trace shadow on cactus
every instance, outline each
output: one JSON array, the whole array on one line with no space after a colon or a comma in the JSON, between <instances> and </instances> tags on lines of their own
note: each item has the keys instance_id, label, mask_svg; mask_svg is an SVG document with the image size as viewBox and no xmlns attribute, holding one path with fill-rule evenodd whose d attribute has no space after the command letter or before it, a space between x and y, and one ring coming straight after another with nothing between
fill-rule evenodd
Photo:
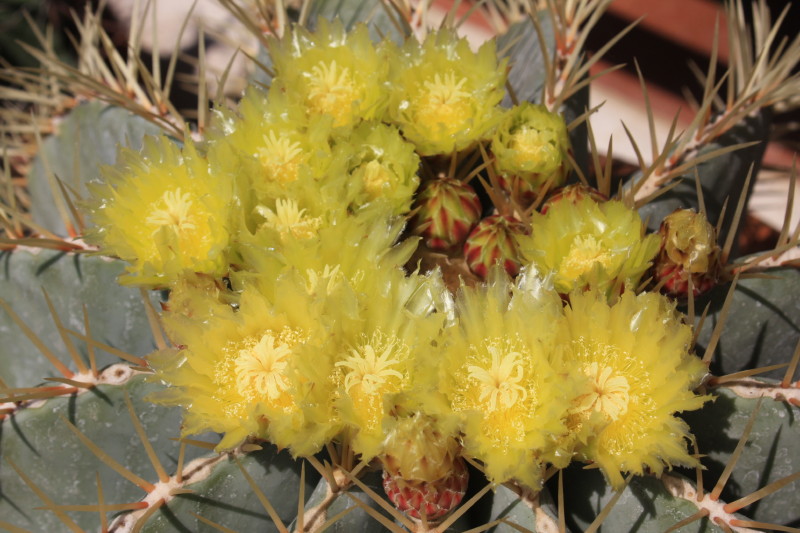
<instances>
[{"instance_id":1,"label":"shadow on cactus","mask_svg":"<svg viewBox=\"0 0 800 533\"><path fill-rule=\"evenodd\" d=\"M610 165L601 164L584 103L591 64L579 47L609 2L503 4L504 31L476 49L458 35L455 11L433 30L426 5L379 4L372 16L347 4L305 3L299 13L249 9L227 0L222 3L265 45L267 61L257 63L269 85L252 84L236 104L220 102L191 129L167 102L159 76L145 75L145 90L126 97L97 72L65 67L43 52L36 55L70 91L132 111L141 134L90 182L66 182L43 150L28 181L48 182L63 215L58 228L35 222L17 207L14 188L0 206L4 231L3 326L16 336L2 356L2 491L0 528L16 531L52 529L119 531L643 531L798 531L800 500L788 486L800 477L795 370L800 358L796 230L787 221L776 248L755 257L734 258L734 238L761 155L762 131L741 127L746 116L770 120L772 106L787 107L799 80L789 74L800 58L800 40L775 50L766 6L754 5L755 32L745 28L740 3L729 6L730 23L748 34L731 40L742 57L720 82L711 63L696 121L661 144L652 133L652 163L641 157L639 173L612 177ZM66 489L53 473L67 461L76 464L75 485ZM707 188L732 199L727 213L706 207ZM752 345L760 368L729 352ZM98 15L89 15L81 37L96 35ZM20 364L34 346L45 356L42 363ZM764 294L762 311L747 313L751 296ZM766 372L781 372L781 381L753 378ZM144 120L164 132L145 137ZM56 329L40 319L43 301ZM65 144L68 131L47 139ZM98 350L124 360L97 358ZM535 62L526 50L539 46Z\"/></svg>"}]
</instances>

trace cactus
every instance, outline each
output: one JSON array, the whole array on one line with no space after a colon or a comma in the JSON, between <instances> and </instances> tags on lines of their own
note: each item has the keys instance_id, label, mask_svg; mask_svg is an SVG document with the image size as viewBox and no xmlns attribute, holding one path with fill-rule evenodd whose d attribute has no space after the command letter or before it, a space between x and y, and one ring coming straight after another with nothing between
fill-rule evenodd
<instances>
[{"instance_id":1,"label":"cactus","mask_svg":"<svg viewBox=\"0 0 800 533\"><path fill-rule=\"evenodd\" d=\"M5 111L7 146L0 204L0 529L12 531L636 531L796 531L800 523L797 366L800 356L798 233L786 224L775 250L738 258L733 245L775 107L796 106L800 41L773 50L770 16L764 3L753 4L755 29L746 28L740 1L727 6L737 58L726 77L731 91L721 94L716 71L708 72L698 116L685 132L673 134L633 176L615 176L600 161L587 119L588 60L579 49L608 2L507 2L496 6L506 26L496 39L475 52L455 34L455 11L425 37L427 10L402 3L305 2L300 10L256 9L232 0L221 1L261 43L253 84L237 103L225 102L222 90L210 112L201 71L197 120L185 119L168 100L170 77L146 71L134 51L125 59L103 37L100 13L85 14L78 66L64 65L51 50L27 47L42 71L5 70L6 94L36 112ZM468 201L478 231L499 220L514 222L501 243L508 257L473 253L498 243L456 239L441 249L420 245L419 202L431 184L447 182L477 191ZM549 121L533 136L546 147L518 149L508 109L533 109ZM509 190L508 168L494 159L504 149L537 191ZM548 155L540 167L523 160L542 150ZM565 179L583 186L551 191ZM697 247L712 257L696 262ZM116 68L103 67L101 51Z\"/></svg>"}]
</instances>

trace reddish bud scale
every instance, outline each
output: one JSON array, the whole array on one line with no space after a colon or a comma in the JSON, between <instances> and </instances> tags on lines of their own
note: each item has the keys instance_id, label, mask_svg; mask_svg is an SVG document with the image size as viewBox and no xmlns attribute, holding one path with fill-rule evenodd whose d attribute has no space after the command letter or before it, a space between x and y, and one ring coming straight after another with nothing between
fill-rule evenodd
<instances>
[{"instance_id":1,"label":"reddish bud scale","mask_svg":"<svg viewBox=\"0 0 800 533\"><path fill-rule=\"evenodd\" d=\"M657 280L664 280L662 287L662 292L677 297L687 297L689 293L689 278L692 277L693 295L696 297L709 291L716 285L716 280L709 276L692 274L687 272L678 265L658 265L655 272Z\"/></svg>"},{"instance_id":2,"label":"reddish bud scale","mask_svg":"<svg viewBox=\"0 0 800 533\"><path fill-rule=\"evenodd\" d=\"M419 480L406 480L397 476L393 476L385 470L383 474L383 485L385 493L396 508L415 519L422 519L423 513L427 521L437 521L447 515L460 504L466 492L468 483L468 472L463 460L459 456L453 463L453 470L448 476L433 482L427 482Z\"/></svg>"},{"instance_id":3,"label":"reddish bud scale","mask_svg":"<svg viewBox=\"0 0 800 533\"><path fill-rule=\"evenodd\" d=\"M478 221L481 214L482 208L479 197L471 186L451 178L440 178L429 182L422 187L416 198L416 205L419 209L412 223L414 233L422 236L429 248L439 250L447 250L461 244Z\"/></svg>"},{"instance_id":4,"label":"reddish bud scale","mask_svg":"<svg viewBox=\"0 0 800 533\"><path fill-rule=\"evenodd\" d=\"M550 206L560 201L565 200L576 203L581 199L588 196L598 203L608 202L609 198L596 189L582 184L573 184L555 190L548 198L541 207L540 212L545 215Z\"/></svg>"},{"instance_id":5,"label":"reddish bud scale","mask_svg":"<svg viewBox=\"0 0 800 533\"><path fill-rule=\"evenodd\" d=\"M470 234L464 246L464 256L468 266L472 272L481 278L485 279L491 266L499 262L510 276L518 274L520 267L520 254L515 236L527 233L525 225L513 217L501 215L493 215L481 221Z\"/></svg>"}]
</instances>

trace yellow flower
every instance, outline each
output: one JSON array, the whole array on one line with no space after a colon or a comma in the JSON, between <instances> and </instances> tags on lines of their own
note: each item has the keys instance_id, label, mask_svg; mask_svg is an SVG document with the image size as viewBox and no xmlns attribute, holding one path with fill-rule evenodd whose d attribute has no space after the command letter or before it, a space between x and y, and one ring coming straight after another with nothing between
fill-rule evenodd
<instances>
[{"instance_id":1,"label":"yellow flower","mask_svg":"<svg viewBox=\"0 0 800 533\"><path fill-rule=\"evenodd\" d=\"M258 204L268 204L278 198L294 195L296 189L307 187L329 173L334 162L329 143L331 129L329 121L307 118L304 106L295 102L286 94L279 83L275 81L268 92L251 87L240 102L236 111L220 110L215 114L208 138L208 157L221 172L236 176L239 202L243 211L249 215ZM249 218L244 221L251 226L254 222Z\"/></svg>"},{"instance_id":2,"label":"yellow flower","mask_svg":"<svg viewBox=\"0 0 800 533\"><path fill-rule=\"evenodd\" d=\"M336 363L343 381L339 405L343 422L354 429L353 445L354 450L362 455L362 459L369 460L380 452L383 439L383 426L394 397L406 389L409 382L408 369L411 352L409 346L401 339L395 335L388 335L379 330L368 337L364 336L343 360Z\"/></svg>"},{"instance_id":3,"label":"yellow flower","mask_svg":"<svg viewBox=\"0 0 800 533\"><path fill-rule=\"evenodd\" d=\"M468 148L477 141L484 138L495 125L500 116L497 106L503 97L506 60L498 61L493 40L488 42L474 53L465 39L459 39L452 29L444 28L430 34L422 44L410 38L401 50L390 55L392 62L389 114L391 121L399 126L405 138L416 145L418 153L425 156L450 153Z\"/></svg>"},{"instance_id":4,"label":"yellow flower","mask_svg":"<svg viewBox=\"0 0 800 533\"><path fill-rule=\"evenodd\" d=\"M362 24L346 33L340 21L330 22L320 19L318 29L313 34L298 26L280 40L273 40L269 48L278 81L284 85L285 91L298 101L304 104L309 115L327 116L331 118L336 128L353 126L362 120L382 119L386 104L386 93L384 86L388 70L387 62L371 40L366 26Z\"/></svg>"},{"instance_id":5,"label":"yellow flower","mask_svg":"<svg viewBox=\"0 0 800 533\"><path fill-rule=\"evenodd\" d=\"M230 238L230 215L233 181L229 175L209 169L209 162L196 151L193 144L187 143L182 149L165 137L146 139L142 154L127 149L120 152L120 163L114 167L106 167L104 171L105 182L91 185L91 217L96 226L87 235L88 240L99 245L104 253L117 256L130 263L120 281L124 283L151 286L167 286L183 274L194 272L222 276L227 270L226 248Z\"/></svg>"},{"instance_id":6,"label":"yellow flower","mask_svg":"<svg viewBox=\"0 0 800 533\"><path fill-rule=\"evenodd\" d=\"M569 138L563 117L549 111L543 106L525 102L508 110L503 121L498 127L493 137L491 146L497 170L501 173L522 178L533 187L537 188L549 180L551 188L561 185L566 178L567 168L567 154L569 147Z\"/></svg>"},{"instance_id":7,"label":"yellow flower","mask_svg":"<svg viewBox=\"0 0 800 533\"><path fill-rule=\"evenodd\" d=\"M531 292L515 289L511 297L509 280L495 268L490 285L472 289L462 288L455 299L458 325L447 329L443 360L430 363L438 367L442 390L447 397L450 409L462 417L464 453L483 462L487 476L493 483L503 483L513 478L534 489L539 486L544 465L550 460L558 437L567 433L566 422L573 385L554 364L555 330L562 313L560 299L554 291Z\"/></svg>"},{"instance_id":8,"label":"yellow flower","mask_svg":"<svg viewBox=\"0 0 800 533\"><path fill-rule=\"evenodd\" d=\"M242 261L242 269L230 275L237 287L242 279L257 275L275 284L286 272L295 271L309 291L323 293L330 287L344 280L354 284L367 273L377 268L402 266L408 261L416 248L417 240L413 238L397 243L405 221L392 216L385 204L365 207L355 213L350 213L346 206L320 198L321 190L302 199L281 199L272 207L261 206L257 230L252 233L245 231L238 233L235 251Z\"/></svg>"},{"instance_id":9,"label":"yellow flower","mask_svg":"<svg viewBox=\"0 0 800 533\"><path fill-rule=\"evenodd\" d=\"M644 236L645 228L638 214L619 201L597 202L588 196L573 201L569 200L558 201L549 206L546 214L533 213L530 234L517 237L525 262L534 265L542 275L553 275L555 287L563 295L575 289L594 287L612 296L623 287L634 289L659 249L659 239L657 235Z\"/></svg>"},{"instance_id":10,"label":"yellow flower","mask_svg":"<svg viewBox=\"0 0 800 533\"><path fill-rule=\"evenodd\" d=\"M395 127L373 122L367 122L356 128L349 136L338 139L335 151L347 160L346 168L349 174L349 186L356 191L354 201L357 208L371 202L386 204L393 214L402 214L408 212L413 199L413 195L419 184L418 172L420 160L412 144L405 141Z\"/></svg>"},{"instance_id":11,"label":"yellow flower","mask_svg":"<svg viewBox=\"0 0 800 533\"><path fill-rule=\"evenodd\" d=\"M400 268L369 269L357 283L359 296L358 313L351 317L340 317L338 322L346 348L338 355L334 380L339 384L337 406L342 423L350 430L352 448L367 461L383 452L386 425L391 424L400 404L410 410L415 410L427 395L427 391L417 391L413 385L417 358L428 356L431 343L440 330L445 316L429 312L435 304L430 293L442 289L436 278L414 274L409 276Z\"/></svg>"},{"instance_id":12,"label":"yellow flower","mask_svg":"<svg viewBox=\"0 0 800 533\"><path fill-rule=\"evenodd\" d=\"M327 306L335 302L311 297L289 278L280 283L275 300L266 299L258 283L249 283L238 300L237 310L220 300L223 293L211 293L207 287L188 284L178 285L171 295L164 321L171 340L184 348L178 353L168 352L154 355L150 362L156 372L156 378L171 385L166 391L156 396L157 401L184 406L183 434L193 434L210 430L226 434L216 448L222 451L235 446L248 436L264 438L280 447L287 447L296 455L314 454L340 430L330 399L334 391L330 376L337 347L331 345L327 334L333 314Z\"/></svg>"},{"instance_id":13,"label":"yellow flower","mask_svg":"<svg viewBox=\"0 0 800 533\"><path fill-rule=\"evenodd\" d=\"M580 457L598 464L615 489L623 484L623 472L641 475L647 470L657 475L673 464L694 466L698 461L687 452L689 428L675 413L699 408L708 398L692 392L707 371L700 359L688 352L692 334L690 326L683 324L672 302L658 294L625 292L615 304L609 305L604 295L595 291L571 293L563 324L562 341L565 347L565 364L585 377L582 388L574 397L569 424L574 431L583 433L577 451Z\"/></svg>"}]
</instances>

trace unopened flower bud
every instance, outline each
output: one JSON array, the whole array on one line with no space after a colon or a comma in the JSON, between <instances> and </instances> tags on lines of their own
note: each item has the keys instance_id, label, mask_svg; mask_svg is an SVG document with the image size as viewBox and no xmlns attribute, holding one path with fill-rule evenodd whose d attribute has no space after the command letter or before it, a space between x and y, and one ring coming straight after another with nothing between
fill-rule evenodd
<instances>
[{"instance_id":1,"label":"unopened flower bud","mask_svg":"<svg viewBox=\"0 0 800 533\"><path fill-rule=\"evenodd\" d=\"M568 160L569 140L566 126L563 117L548 110L543 106L526 102L509 110L503 122L498 126L492 141L491 148L495 158L495 166L503 184L521 200L529 202L538 196L545 187L551 189L562 185L568 171Z\"/></svg>"},{"instance_id":2,"label":"unopened flower bud","mask_svg":"<svg viewBox=\"0 0 800 533\"><path fill-rule=\"evenodd\" d=\"M384 451L380 458L384 467L383 484L386 494L397 508L413 518L420 519L424 515L427 521L438 521L459 505L466 491L468 480L468 471L460 454L460 445L452 435L442 431L431 417L417 414L411 417L399 420L386 437Z\"/></svg>"},{"instance_id":3,"label":"unopened flower bud","mask_svg":"<svg viewBox=\"0 0 800 533\"><path fill-rule=\"evenodd\" d=\"M609 198L596 189L592 187L579 183L560 188L553 191L541 207L540 212L544 215L550 207L556 203L565 200L574 204L586 196L598 203L608 202Z\"/></svg>"},{"instance_id":4,"label":"unopened flower bud","mask_svg":"<svg viewBox=\"0 0 800 533\"><path fill-rule=\"evenodd\" d=\"M515 237L526 233L526 226L512 216L494 215L483 219L470 234L464 246L464 256L471 271L478 276L485 279L491 266L499 262L510 276L514 276L519 272L521 259L517 241Z\"/></svg>"},{"instance_id":5,"label":"unopened flower bud","mask_svg":"<svg viewBox=\"0 0 800 533\"><path fill-rule=\"evenodd\" d=\"M716 232L704 215L689 209L680 209L665 217L659 230L661 238L661 250L655 263L655 278L662 283L663 291L674 296L684 297L688 295L690 277L695 297L709 290L716 284L720 268L719 258L720 250L716 238Z\"/></svg>"},{"instance_id":6,"label":"unopened flower bud","mask_svg":"<svg viewBox=\"0 0 800 533\"><path fill-rule=\"evenodd\" d=\"M461 244L478 221L480 217L482 208L478 196L472 187L458 180L449 178L439 178L426 183L419 192L416 199L416 205L419 210L413 220L413 231L424 238L426 244L429 248L437 250L448 250Z\"/></svg>"}]
</instances>

